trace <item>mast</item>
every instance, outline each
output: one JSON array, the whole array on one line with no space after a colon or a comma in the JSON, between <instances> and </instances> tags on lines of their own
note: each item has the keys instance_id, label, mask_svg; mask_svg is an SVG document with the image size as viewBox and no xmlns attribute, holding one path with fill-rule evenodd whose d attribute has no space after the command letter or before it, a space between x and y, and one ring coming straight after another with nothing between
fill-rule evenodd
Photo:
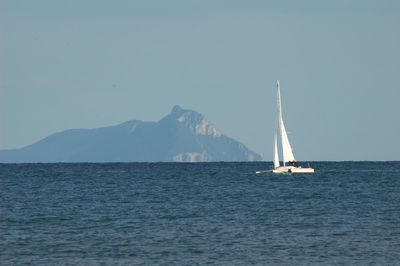
<instances>
[{"instance_id":1,"label":"mast","mask_svg":"<svg viewBox=\"0 0 400 266\"><path fill-rule=\"evenodd\" d=\"M282 117L281 104L280 90L279 79L277 82L277 95L278 115L278 122L280 130L280 134L282 147L283 165L285 166L285 163L288 162L295 161L295 159L292 150L285 128Z\"/></svg>"}]
</instances>

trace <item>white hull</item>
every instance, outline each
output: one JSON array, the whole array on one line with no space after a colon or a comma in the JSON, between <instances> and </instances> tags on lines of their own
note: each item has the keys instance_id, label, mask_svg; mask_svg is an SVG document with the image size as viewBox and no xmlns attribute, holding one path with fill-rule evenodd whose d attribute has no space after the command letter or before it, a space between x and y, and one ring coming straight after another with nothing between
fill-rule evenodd
<instances>
[{"instance_id":1,"label":"white hull","mask_svg":"<svg viewBox=\"0 0 400 266\"><path fill-rule=\"evenodd\" d=\"M281 166L272 170L273 173L314 173L314 169L312 168L306 168L290 166Z\"/></svg>"},{"instance_id":2,"label":"white hull","mask_svg":"<svg viewBox=\"0 0 400 266\"><path fill-rule=\"evenodd\" d=\"M274 173L289 173L291 169L296 168L292 166L280 166L275 168L271 171Z\"/></svg>"},{"instance_id":3,"label":"white hull","mask_svg":"<svg viewBox=\"0 0 400 266\"><path fill-rule=\"evenodd\" d=\"M314 169L312 168L306 168L290 166L281 166L274 169L270 170L268 170L256 171L256 174L267 173L271 173L269 172L276 173L289 173L302 174L310 173L308 174L314 173Z\"/></svg>"},{"instance_id":4,"label":"white hull","mask_svg":"<svg viewBox=\"0 0 400 266\"><path fill-rule=\"evenodd\" d=\"M290 173L314 173L314 169L312 168L305 168L297 167L293 169L290 169Z\"/></svg>"}]
</instances>

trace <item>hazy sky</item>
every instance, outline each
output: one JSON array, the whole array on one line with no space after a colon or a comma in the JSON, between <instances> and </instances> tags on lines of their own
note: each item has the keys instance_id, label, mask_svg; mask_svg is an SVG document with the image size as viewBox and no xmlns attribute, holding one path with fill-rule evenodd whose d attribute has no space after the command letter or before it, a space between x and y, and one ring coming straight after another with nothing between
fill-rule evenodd
<instances>
[{"instance_id":1,"label":"hazy sky","mask_svg":"<svg viewBox=\"0 0 400 266\"><path fill-rule=\"evenodd\" d=\"M337 0L333 1L238 1L142 0L110 1L0 0L0 148L16 148L31 144L53 133L72 128L93 128L117 124L132 119L158 121L176 105L202 113L226 135L235 138L263 156L265 160L272 160L272 141L276 116L275 83L278 78L281 84L283 116L297 160L400 160L400 1Z\"/></svg>"}]
</instances>

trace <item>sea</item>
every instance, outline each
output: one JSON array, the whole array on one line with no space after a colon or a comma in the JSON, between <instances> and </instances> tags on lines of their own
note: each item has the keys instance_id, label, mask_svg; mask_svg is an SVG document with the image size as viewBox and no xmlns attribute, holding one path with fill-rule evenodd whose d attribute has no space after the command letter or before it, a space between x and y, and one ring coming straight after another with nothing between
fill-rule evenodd
<instances>
[{"instance_id":1,"label":"sea","mask_svg":"<svg viewBox=\"0 0 400 266\"><path fill-rule=\"evenodd\" d=\"M15 164L0 164L0 265L234 265L396 265L400 265L400 162L310 162L311 167L315 168L315 174L255 174L257 170L271 169L272 162L217 162L210 163L91 163Z\"/></svg>"}]
</instances>

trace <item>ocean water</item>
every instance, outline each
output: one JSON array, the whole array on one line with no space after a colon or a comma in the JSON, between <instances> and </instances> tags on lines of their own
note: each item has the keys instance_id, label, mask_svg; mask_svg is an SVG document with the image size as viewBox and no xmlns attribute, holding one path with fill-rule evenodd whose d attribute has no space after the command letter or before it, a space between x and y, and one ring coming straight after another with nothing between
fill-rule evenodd
<instances>
[{"instance_id":1,"label":"ocean water","mask_svg":"<svg viewBox=\"0 0 400 266\"><path fill-rule=\"evenodd\" d=\"M298 175L255 174L256 170L269 169L270 163L126 163L90 164L0 164L0 265L19 264L49 265L62 264L87 265L94 264L191 265L202 264L235 265L270 264L400 264L400 162L312 162L317 173Z\"/></svg>"}]
</instances>

